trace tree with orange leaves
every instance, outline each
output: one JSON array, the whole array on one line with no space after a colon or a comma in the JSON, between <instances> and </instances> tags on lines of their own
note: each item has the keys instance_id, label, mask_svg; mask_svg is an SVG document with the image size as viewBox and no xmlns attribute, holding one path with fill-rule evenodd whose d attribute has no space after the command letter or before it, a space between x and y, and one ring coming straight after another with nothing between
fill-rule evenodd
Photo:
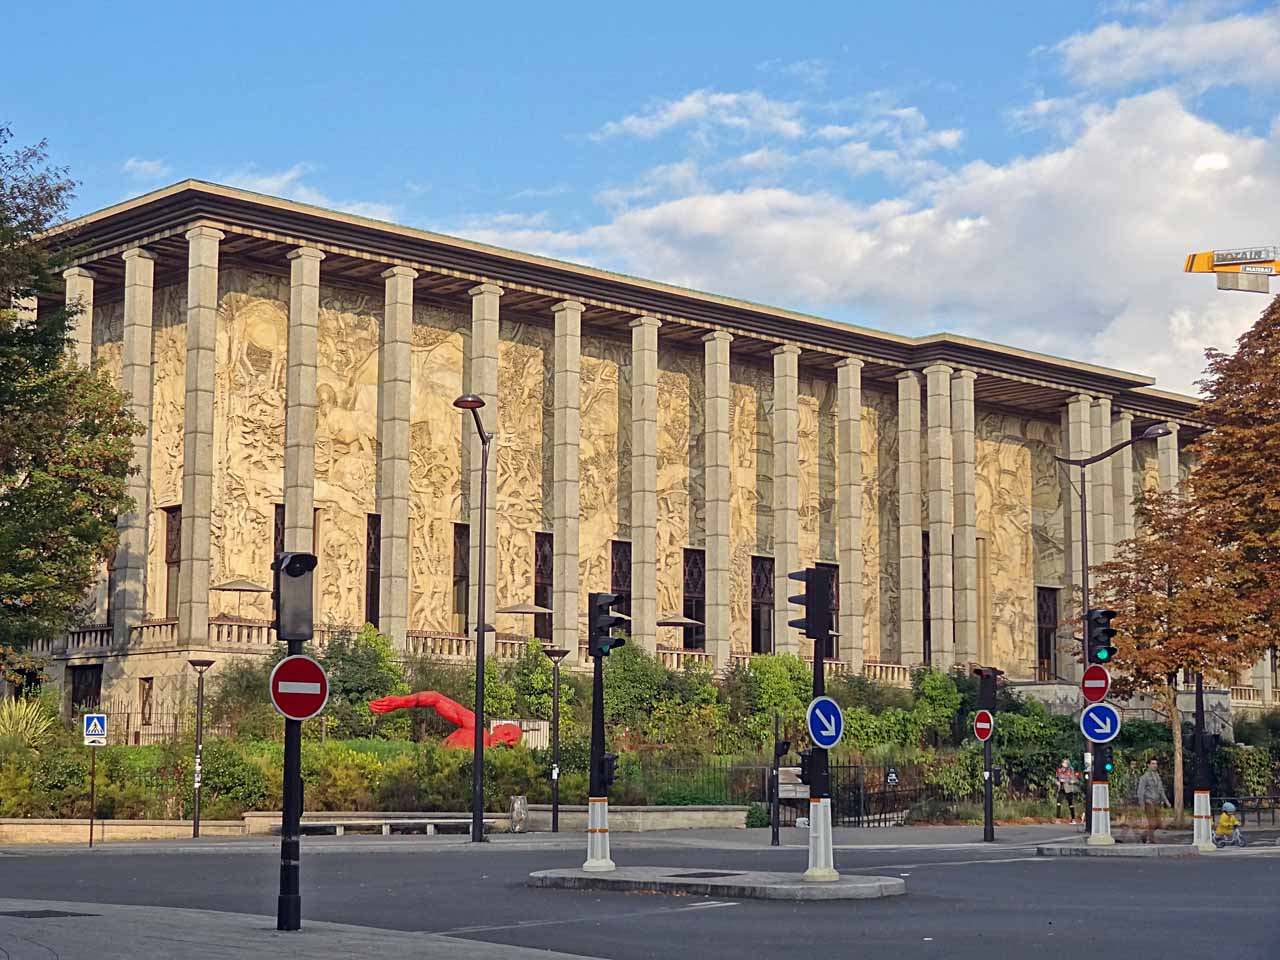
<instances>
[{"instance_id":1,"label":"tree with orange leaves","mask_svg":"<svg viewBox=\"0 0 1280 960\"><path fill-rule=\"evenodd\" d=\"M1116 610L1116 685L1119 693L1148 692L1168 707L1174 750L1174 796L1183 796L1181 716L1177 706L1178 673L1197 674L1229 685L1237 671L1254 663L1268 642L1260 627L1257 605L1224 574L1236 564L1236 546L1216 539L1210 513L1200 502L1176 492L1146 491L1137 504L1139 534L1118 544L1113 561L1095 566L1097 604ZM1176 805L1181 819L1181 802Z\"/></svg>"}]
</instances>

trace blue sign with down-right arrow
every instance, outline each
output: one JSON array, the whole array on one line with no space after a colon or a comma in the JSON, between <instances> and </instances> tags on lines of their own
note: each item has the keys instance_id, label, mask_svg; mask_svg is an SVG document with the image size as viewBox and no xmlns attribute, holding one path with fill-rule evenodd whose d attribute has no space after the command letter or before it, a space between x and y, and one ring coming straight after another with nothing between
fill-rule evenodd
<instances>
[{"instance_id":1,"label":"blue sign with down-right arrow","mask_svg":"<svg viewBox=\"0 0 1280 960\"><path fill-rule=\"evenodd\" d=\"M1121 717L1119 709L1105 701L1089 705L1081 714L1080 726L1085 738L1094 743L1101 744L1110 742L1118 736L1121 726Z\"/></svg>"},{"instance_id":2,"label":"blue sign with down-right arrow","mask_svg":"<svg viewBox=\"0 0 1280 960\"><path fill-rule=\"evenodd\" d=\"M824 749L830 749L839 743L842 737L844 724L842 711L837 703L829 697L821 696L811 701L806 712L807 726L814 746Z\"/></svg>"}]
</instances>

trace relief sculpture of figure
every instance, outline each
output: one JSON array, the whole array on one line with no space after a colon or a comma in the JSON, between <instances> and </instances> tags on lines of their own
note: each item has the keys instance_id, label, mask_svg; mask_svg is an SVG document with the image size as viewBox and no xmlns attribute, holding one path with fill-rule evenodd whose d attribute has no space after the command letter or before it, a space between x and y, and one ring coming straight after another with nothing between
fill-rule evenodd
<instances>
[{"instance_id":1,"label":"relief sculpture of figure","mask_svg":"<svg viewBox=\"0 0 1280 960\"><path fill-rule=\"evenodd\" d=\"M442 719L459 727L441 742L445 748L474 749L475 725L475 713L442 694L434 691L424 691L402 696L388 696L368 702L373 713L386 713L401 709L432 708ZM484 733L484 745L488 747L500 744L511 745L519 743L522 735L519 725L511 723L501 723L496 725L493 731Z\"/></svg>"}]
</instances>

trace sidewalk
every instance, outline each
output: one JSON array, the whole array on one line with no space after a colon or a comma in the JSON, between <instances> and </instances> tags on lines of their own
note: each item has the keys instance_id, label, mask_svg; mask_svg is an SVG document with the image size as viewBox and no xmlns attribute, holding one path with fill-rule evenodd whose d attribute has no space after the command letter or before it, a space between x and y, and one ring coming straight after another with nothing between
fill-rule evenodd
<instances>
[{"instance_id":1,"label":"sidewalk","mask_svg":"<svg viewBox=\"0 0 1280 960\"><path fill-rule=\"evenodd\" d=\"M354 957L374 957L385 960L573 960L568 954L420 933L409 933L305 920L301 931L285 933L276 931L273 917L199 910L7 899L0 898L0 955L13 960L45 960L52 956L72 960L171 960L175 957L198 957L202 960L238 960L268 956L305 957L309 960L349 960Z\"/></svg>"}]
</instances>

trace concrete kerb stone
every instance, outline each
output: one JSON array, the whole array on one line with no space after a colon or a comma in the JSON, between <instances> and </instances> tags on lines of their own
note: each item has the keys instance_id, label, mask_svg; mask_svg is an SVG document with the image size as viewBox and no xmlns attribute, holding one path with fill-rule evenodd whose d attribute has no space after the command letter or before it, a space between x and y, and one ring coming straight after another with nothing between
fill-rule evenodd
<instances>
[{"instance_id":1,"label":"concrete kerb stone","mask_svg":"<svg viewBox=\"0 0 1280 960\"><path fill-rule=\"evenodd\" d=\"M1049 857L1076 857L1081 856L1121 858L1182 858L1199 856L1200 852L1197 848L1188 844L1118 844L1106 846L1090 846L1082 842L1058 844L1043 844L1036 847L1037 855Z\"/></svg>"},{"instance_id":2,"label":"concrete kerb stone","mask_svg":"<svg viewBox=\"0 0 1280 960\"><path fill-rule=\"evenodd\" d=\"M904 895L906 891L905 880L888 876L842 875L838 881L818 883L804 881L799 873L717 870L701 871L695 868L657 867L625 867L606 873L588 873L580 869L558 869L537 871L529 875L528 886L541 888L628 892L647 892L700 895L732 898L794 901L859 900Z\"/></svg>"}]
</instances>

